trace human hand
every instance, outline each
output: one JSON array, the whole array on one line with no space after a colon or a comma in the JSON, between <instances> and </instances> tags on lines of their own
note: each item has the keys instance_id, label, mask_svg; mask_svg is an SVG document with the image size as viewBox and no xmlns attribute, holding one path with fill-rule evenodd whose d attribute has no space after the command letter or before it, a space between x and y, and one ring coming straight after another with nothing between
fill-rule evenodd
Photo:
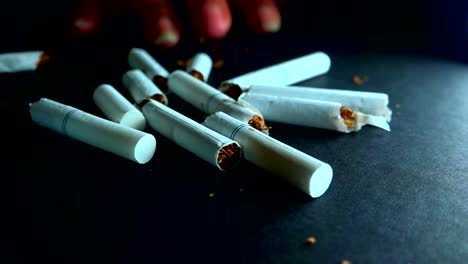
<instances>
[{"instance_id":1,"label":"human hand","mask_svg":"<svg viewBox=\"0 0 468 264\"><path fill-rule=\"evenodd\" d=\"M75 34L85 35L97 32L105 19L111 16L119 15L128 10L135 12L142 21L147 41L163 47L173 47L178 43L181 37L181 18L174 7L175 3L170 0L81 0L73 18L73 30ZM190 25L196 34L201 37L221 39L229 32L232 24L232 8L236 8L251 31L258 33L270 33L278 31L281 26L281 17L276 0L234 0L230 1L226 0L184 0L183 3L190 17Z\"/></svg>"}]
</instances>

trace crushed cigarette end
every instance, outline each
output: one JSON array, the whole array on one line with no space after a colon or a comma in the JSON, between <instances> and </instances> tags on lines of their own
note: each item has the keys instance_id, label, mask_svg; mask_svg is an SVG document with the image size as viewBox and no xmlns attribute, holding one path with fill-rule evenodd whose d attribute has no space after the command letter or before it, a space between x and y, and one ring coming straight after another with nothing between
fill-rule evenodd
<instances>
[{"instance_id":1,"label":"crushed cigarette end","mask_svg":"<svg viewBox=\"0 0 468 264\"><path fill-rule=\"evenodd\" d=\"M356 120L356 115L354 111L346 107L341 107L340 110L341 113L340 114L343 119L344 124L349 128L353 128L355 126Z\"/></svg>"},{"instance_id":2,"label":"crushed cigarette end","mask_svg":"<svg viewBox=\"0 0 468 264\"><path fill-rule=\"evenodd\" d=\"M163 104L167 104L165 97L161 94L155 94L150 97L149 98L159 102Z\"/></svg>"},{"instance_id":3,"label":"crushed cigarette end","mask_svg":"<svg viewBox=\"0 0 468 264\"><path fill-rule=\"evenodd\" d=\"M219 88L219 90L220 90L230 97L237 101L237 100L239 97L243 92L239 85L232 83L222 83Z\"/></svg>"},{"instance_id":4,"label":"crushed cigarette end","mask_svg":"<svg viewBox=\"0 0 468 264\"><path fill-rule=\"evenodd\" d=\"M37 68L37 70L42 70L50 62L51 58L49 54L45 52L43 52L39 58L39 59L36 64Z\"/></svg>"},{"instance_id":5,"label":"crushed cigarette end","mask_svg":"<svg viewBox=\"0 0 468 264\"><path fill-rule=\"evenodd\" d=\"M310 246L316 243L317 241L317 239L316 238L312 236L312 237L307 238L305 241L306 245Z\"/></svg>"},{"instance_id":6,"label":"crushed cigarette end","mask_svg":"<svg viewBox=\"0 0 468 264\"><path fill-rule=\"evenodd\" d=\"M145 104L146 104L152 100L149 99L145 99L141 101L138 105L138 107L143 108Z\"/></svg>"},{"instance_id":7,"label":"crushed cigarette end","mask_svg":"<svg viewBox=\"0 0 468 264\"><path fill-rule=\"evenodd\" d=\"M355 85L361 85L368 81L368 77L366 76L365 75L362 79L360 76L356 75L354 75L352 80Z\"/></svg>"},{"instance_id":8,"label":"crushed cigarette end","mask_svg":"<svg viewBox=\"0 0 468 264\"><path fill-rule=\"evenodd\" d=\"M159 75L155 75L152 80L155 85L164 92L167 92L168 90L167 82L167 78L164 77Z\"/></svg>"},{"instance_id":9,"label":"crushed cigarette end","mask_svg":"<svg viewBox=\"0 0 468 264\"><path fill-rule=\"evenodd\" d=\"M214 69L218 69L224 66L224 60L222 59L218 59L214 62L213 67Z\"/></svg>"},{"instance_id":10,"label":"crushed cigarette end","mask_svg":"<svg viewBox=\"0 0 468 264\"><path fill-rule=\"evenodd\" d=\"M267 131L271 129L272 128L266 125L264 119L258 115L254 115L251 120L249 120L248 124L254 128L260 131Z\"/></svg>"},{"instance_id":11,"label":"crushed cigarette end","mask_svg":"<svg viewBox=\"0 0 468 264\"><path fill-rule=\"evenodd\" d=\"M202 81L206 81L204 79L204 76L199 72L195 70L192 70L188 73L197 79Z\"/></svg>"},{"instance_id":12,"label":"crushed cigarette end","mask_svg":"<svg viewBox=\"0 0 468 264\"><path fill-rule=\"evenodd\" d=\"M222 171L226 171L232 168L237 164L241 157L241 149L238 144L234 143L227 145L220 149L218 156L217 162L219 166Z\"/></svg>"}]
</instances>

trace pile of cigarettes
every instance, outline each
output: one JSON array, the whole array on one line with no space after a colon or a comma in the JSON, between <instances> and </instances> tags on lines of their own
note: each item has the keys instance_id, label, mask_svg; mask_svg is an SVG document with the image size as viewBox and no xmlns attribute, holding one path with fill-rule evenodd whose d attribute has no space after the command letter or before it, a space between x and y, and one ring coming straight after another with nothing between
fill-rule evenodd
<instances>
[{"instance_id":1,"label":"pile of cigarettes","mask_svg":"<svg viewBox=\"0 0 468 264\"><path fill-rule=\"evenodd\" d=\"M122 83L132 97L133 104L116 89L108 84L99 85L94 91L93 100L107 119L80 110L68 105L44 98L30 104L30 114L35 123L104 150L142 164L151 160L156 150L156 139L151 133L145 132L147 124L156 131L222 171L232 170L240 161L244 159L275 175L314 198L324 195L332 180L333 171L331 166L270 136L268 122L278 122L339 131L345 133L356 132L368 124L390 131L391 111L388 107L388 94L345 90L290 86L295 83L328 73L331 63L330 58L324 52L316 52L258 70L224 81L216 88L207 83L214 62L207 53L195 53L185 69L169 72L146 51L139 48L133 48L128 55L129 70L122 75ZM179 97L207 115L205 120L199 123L169 107L168 94Z\"/></svg>"}]
</instances>

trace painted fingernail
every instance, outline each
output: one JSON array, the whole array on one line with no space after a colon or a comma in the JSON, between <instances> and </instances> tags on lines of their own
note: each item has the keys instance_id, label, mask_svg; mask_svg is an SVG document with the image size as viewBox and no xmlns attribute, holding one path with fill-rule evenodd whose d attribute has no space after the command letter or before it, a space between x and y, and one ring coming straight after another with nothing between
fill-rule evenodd
<instances>
[{"instance_id":1,"label":"painted fingernail","mask_svg":"<svg viewBox=\"0 0 468 264\"><path fill-rule=\"evenodd\" d=\"M224 15L222 7L218 3L214 2L208 2L202 9L202 14L203 24L205 28L206 32L209 37L220 38L225 36L229 29L230 25L230 21L229 17Z\"/></svg>"},{"instance_id":2,"label":"painted fingernail","mask_svg":"<svg viewBox=\"0 0 468 264\"><path fill-rule=\"evenodd\" d=\"M175 45L178 41L178 37L175 31L166 31L168 32L164 32L157 37L155 41L155 44L158 45L162 45L171 46Z\"/></svg>"},{"instance_id":3,"label":"painted fingernail","mask_svg":"<svg viewBox=\"0 0 468 264\"><path fill-rule=\"evenodd\" d=\"M171 20L167 17L162 17L158 19L156 24L159 34L156 38L156 40L154 41L156 45L169 46L173 46L178 43L179 37L179 36Z\"/></svg>"},{"instance_id":4,"label":"painted fingernail","mask_svg":"<svg viewBox=\"0 0 468 264\"><path fill-rule=\"evenodd\" d=\"M75 19L73 24L75 29L80 32L84 32L84 33L92 31L95 27L96 26L96 22L94 19L90 18L87 18L82 17Z\"/></svg>"},{"instance_id":5,"label":"painted fingernail","mask_svg":"<svg viewBox=\"0 0 468 264\"><path fill-rule=\"evenodd\" d=\"M281 27L281 20L279 15L277 11L273 6L268 5L264 5L259 7L258 11L258 15L260 19L261 25L263 31L271 33L279 31Z\"/></svg>"}]
</instances>

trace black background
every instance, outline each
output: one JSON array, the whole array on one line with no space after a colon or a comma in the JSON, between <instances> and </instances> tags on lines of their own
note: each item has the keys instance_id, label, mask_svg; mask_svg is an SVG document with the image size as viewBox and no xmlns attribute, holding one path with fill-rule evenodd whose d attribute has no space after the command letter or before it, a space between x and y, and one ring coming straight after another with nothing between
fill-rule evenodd
<instances>
[{"instance_id":1,"label":"black background","mask_svg":"<svg viewBox=\"0 0 468 264\"><path fill-rule=\"evenodd\" d=\"M187 28L181 44L172 50L162 51L145 44L138 20L131 15L111 20L99 35L83 39L68 38L66 21L73 4L59 1L16 1L4 9L1 46L3 52L36 49L50 50L53 60L43 71L0 75L3 149L1 156L2 220L0 256L3 263L57 262L62 263L177 263L181 262L230 263L340 263L344 258L356 263L463 263L468 257L467 227L468 117L464 114L468 102L467 31L467 4L460 1L430 2L381 2L359 1L345 4L334 1L323 3L298 1L284 8L284 27L280 33L258 37L245 30L241 21L236 20L232 31L224 41L199 43ZM156 155L148 164L139 165L52 132L31 122L27 104L42 96L103 116L90 99L94 88L103 83L109 83L128 96L120 81L121 75L127 70L126 53L132 46L144 47L169 70L178 69L177 60L188 58L197 51L207 51L215 60L224 59L224 67L213 70L209 83L215 86L221 81L236 75L319 50L327 51L332 61L331 71L325 75L305 81L300 85L382 92L388 93L393 114L390 133L371 127L352 134L274 123L271 136L330 164L334 170L334 179L329 190L321 198L313 200L244 161L232 173L224 174L148 128L147 132L154 133L158 143ZM170 94L171 107L200 122L203 114ZM355 74L369 76L369 82L357 87L350 81ZM303 243L308 236L317 237L317 243L310 248Z\"/></svg>"}]
</instances>

